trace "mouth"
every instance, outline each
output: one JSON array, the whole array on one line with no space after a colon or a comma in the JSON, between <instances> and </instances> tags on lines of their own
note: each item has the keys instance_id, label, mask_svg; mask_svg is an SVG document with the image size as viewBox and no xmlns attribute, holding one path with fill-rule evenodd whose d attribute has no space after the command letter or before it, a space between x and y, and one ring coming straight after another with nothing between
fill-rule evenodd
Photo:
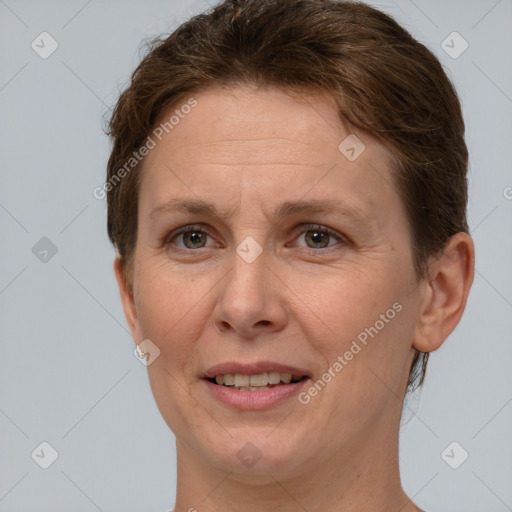
<instances>
[{"instance_id":1,"label":"mouth","mask_svg":"<svg viewBox=\"0 0 512 512\"><path fill-rule=\"evenodd\" d=\"M238 362L230 362L219 364L211 368L201 375L201 379L206 385L207 392L214 398L226 405L242 410L262 410L274 407L298 394L306 383L311 377L306 370L273 362L260 361L252 363L243 364Z\"/></svg>"},{"instance_id":2,"label":"mouth","mask_svg":"<svg viewBox=\"0 0 512 512\"><path fill-rule=\"evenodd\" d=\"M205 379L214 384L238 391L259 391L271 389L281 386L291 384L296 384L309 378L307 375L297 375L286 372L271 371L257 374L244 374L240 373L230 374L219 374L212 378L205 377Z\"/></svg>"}]
</instances>

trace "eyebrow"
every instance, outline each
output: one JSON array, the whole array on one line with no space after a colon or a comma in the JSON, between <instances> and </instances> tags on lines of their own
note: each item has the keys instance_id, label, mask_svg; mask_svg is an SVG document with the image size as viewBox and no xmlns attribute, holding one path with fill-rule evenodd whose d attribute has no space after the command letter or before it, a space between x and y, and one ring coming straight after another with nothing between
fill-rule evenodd
<instances>
[{"instance_id":1,"label":"eyebrow","mask_svg":"<svg viewBox=\"0 0 512 512\"><path fill-rule=\"evenodd\" d=\"M275 211L275 218L281 218L297 214L315 214L319 213L332 214L336 214L352 218L358 220L370 220L374 218L366 212L341 200L310 200L306 201L285 202Z\"/></svg>"},{"instance_id":2,"label":"eyebrow","mask_svg":"<svg viewBox=\"0 0 512 512\"><path fill-rule=\"evenodd\" d=\"M285 202L278 206L274 213L275 219L283 218L294 215L301 214L336 214L352 218L361 221L369 221L376 218L361 209L340 200L317 200L307 200L291 201ZM182 198L173 198L162 204L158 205L152 209L148 216L150 218L165 213L179 212L181 213L202 215L210 217L224 217L228 218L232 217L233 209L220 212L216 206L200 199Z\"/></svg>"},{"instance_id":3,"label":"eyebrow","mask_svg":"<svg viewBox=\"0 0 512 512\"><path fill-rule=\"evenodd\" d=\"M215 206L200 199L173 198L166 202L153 208L147 218L151 218L157 215L164 213L178 212L187 214L195 214L215 217L219 217L220 213Z\"/></svg>"}]
</instances>

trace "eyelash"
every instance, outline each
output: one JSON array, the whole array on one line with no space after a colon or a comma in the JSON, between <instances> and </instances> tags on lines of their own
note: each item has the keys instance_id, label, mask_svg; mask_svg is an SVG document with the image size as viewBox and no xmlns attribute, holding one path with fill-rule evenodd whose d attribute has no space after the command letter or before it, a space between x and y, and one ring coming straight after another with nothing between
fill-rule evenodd
<instances>
[{"instance_id":1,"label":"eyelash","mask_svg":"<svg viewBox=\"0 0 512 512\"><path fill-rule=\"evenodd\" d=\"M162 243L165 246L171 246L173 240L181 235L191 232L197 233L201 233L213 238L211 234L200 225L188 225L172 232L163 238ZM332 237L336 238L340 242L346 245L350 242L346 237L325 226L314 224L308 224L301 226L300 235L309 231L316 231L327 234ZM334 245L316 249L308 247L302 247L302 249L312 251L320 251L324 253L331 252L336 245ZM175 246L178 251L188 252L193 251L197 251L201 249L207 249L207 247L202 247L195 249L186 248Z\"/></svg>"}]
</instances>

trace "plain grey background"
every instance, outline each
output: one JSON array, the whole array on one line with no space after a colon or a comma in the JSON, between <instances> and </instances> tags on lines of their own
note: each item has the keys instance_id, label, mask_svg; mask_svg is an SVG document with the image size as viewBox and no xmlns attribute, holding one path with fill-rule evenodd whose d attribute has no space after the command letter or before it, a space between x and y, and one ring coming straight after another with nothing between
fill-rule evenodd
<instances>
[{"instance_id":1,"label":"plain grey background","mask_svg":"<svg viewBox=\"0 0 512 512\"><path fill-rule=\"evenodd\" d=\"M188 17L208 7L206 1L46 1L0 0L0 123L2 184L0 191L1 270L0 275L0 512L58 512L131 511L164 512L173 506L175 494L175 439L159 414L148 384L147 369L132 355L134 345L125 323L112 268L114 254L106 235L106 202L94 198L92 189L103 184L110 143L102 131L103 121L140 59L141 42L176 27ZM412 34L436 53L456 86L463 103L470 157L470 189L469 220L477 251L475 280L463 320L441 349L431 355L426 383L405 409L399 449L403 486L411 498L429 512L503 512L512 510L512 338L512 178L510 159L512 121L512 0L451 1L389 0L371 3L395 16ZM47 59L40 56L51 49L52 38L59 46ZM39 466L52 462L52 449L59 456L46 470Z\"/></svg>"}]
</instances>

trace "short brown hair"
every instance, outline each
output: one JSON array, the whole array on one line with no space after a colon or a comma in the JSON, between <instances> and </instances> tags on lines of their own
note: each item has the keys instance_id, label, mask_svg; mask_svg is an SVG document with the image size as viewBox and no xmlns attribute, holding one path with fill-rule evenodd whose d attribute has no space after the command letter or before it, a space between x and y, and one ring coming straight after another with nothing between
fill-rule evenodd
<instances>
[{"instance_id":1,"label":"short brown hair","mask_svg":"<svg viewBox=\"0 0 512 512\"><path fill-rule=\"evenodd\" d=\"M464 138L464 123L457 93L434 54L415 39L390 16L361 2L329 0L225 0L213 8L188 20L167 37L162 36L149 43L149 52L133 73L129 87L121 94L106 130L114 142L107 169L108 235L121 258L129 286L133 285L133 261L137 235L138 186L142 160L116 184L114 177L144 142L162 115L184 98L214 85L254 84L258 86L276 86L284 90L327 93L335 97L340 118L368 132L389 148L396 159L393 180L407 212L415 270L418 281L426 277L429 259L441 251L450 236L458 232L469 232L466 218L468 153ZM424 380L428 354L416 351L410 370L408 389L421 375L420 387Z\"/></svg>"}]
</instances>

